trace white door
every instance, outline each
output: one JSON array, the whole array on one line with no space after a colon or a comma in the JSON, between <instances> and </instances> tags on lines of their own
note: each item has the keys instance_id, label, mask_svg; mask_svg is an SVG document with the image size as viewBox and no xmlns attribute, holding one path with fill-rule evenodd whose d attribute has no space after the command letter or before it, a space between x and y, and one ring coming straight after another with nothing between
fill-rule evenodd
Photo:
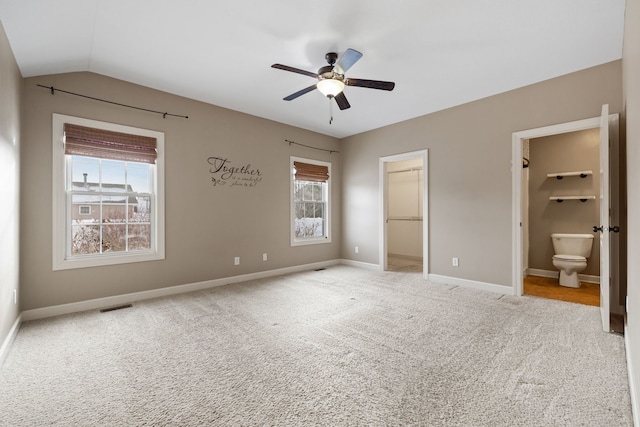
<instances>
[{"instance_id":1,"label":"white door","mask_svg":"<svg viewBox=\"0 0 640 427\"><path fill-rule=\"evenodd\" d=\"M609 105L603 105L600 120L600 228L594 227L600 231L600 307L603 331L610 332L610 218L609 216L610 206L609 167Z\"/></svg>"}]
</instances>

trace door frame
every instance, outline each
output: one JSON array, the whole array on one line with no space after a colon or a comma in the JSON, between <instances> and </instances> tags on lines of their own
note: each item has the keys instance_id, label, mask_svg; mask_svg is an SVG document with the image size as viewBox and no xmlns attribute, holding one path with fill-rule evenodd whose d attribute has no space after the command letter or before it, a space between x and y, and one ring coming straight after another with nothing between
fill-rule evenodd
<instances>
[{"instance_id":1,"label":"door frame","mask_svg":"<svg viewBox=\"0 0 640 427\"><path fill-rule=\"evenodd\" d=\"M423 219L422 223L423 245L422 251L423 259L423 277L428 280L429 272L429 238L428 203L429 199L428 194L428 149L421 150L382 157L379 160L379 186L380 190L379 207L379 234L380 238L379 249L379 266L382 271L386 271L388 267L388 259L387 255L388 245L387 240L388 229L387 225L388 199L388 183L386 170L388 163L415 159L421 157L423 165Z\"/></svg>"},{"instance_id":2,"label":"door frame","mask_svg":"<svg viewBox=\"0 0 640 427\"><path fill-rule=\"evenodd\" d=\"M522 214L523 199L522 194L522 154L524 141L530 139L596 128L601 128L601 116L588 119L580 120L516 132L513 133L512 156L511 160L513 205L512 220L513 251L512 270L512 278L515 285L515 292L516 296L522 296L524 275L523 264L523 245ZM600 258L610 263L609 254L600 253ZM600 172L610 175L610 165L606 163L606 169ZM608 114L609 120L617 120L617 114ZM604 222L608 224L608 219Z\"/></svg>"},{"instance_id":3,"label":"door frame","mask_svg":"<svg viewBox=\"0 0 640 427\"><path fill-rule=\"evenodd\" d=\"M523 281L524 277L523 264L523 245L522 212L523 199L522 190L522 169L523 145L525 140L596 128L600 128L600 117L593 117L595 118L586 119L516 132L512 134L512 237L512 280L515 285L515 293L518 297L523 295ZM603 257L604 253L599 256Z\"/></svg>"}]
</instances>

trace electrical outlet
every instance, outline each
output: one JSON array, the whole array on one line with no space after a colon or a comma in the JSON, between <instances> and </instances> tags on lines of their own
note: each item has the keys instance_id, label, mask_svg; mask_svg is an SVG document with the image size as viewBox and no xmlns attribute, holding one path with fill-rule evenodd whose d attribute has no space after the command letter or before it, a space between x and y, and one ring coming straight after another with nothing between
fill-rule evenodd
<instances>
[{"instance_id":1,"label":"electrical outlet","mask_svg":"<svg viewBox=\"0 0 640 427\"><path fill-rule=\"evenodd\" d=\"M17 289L14 289L13 292L13 296L14 304L17 304Z\"/></svg>"},{"instance_id":2,"label":"electrical outlet","mask_svg":"<svg viewBox=\"0 0 640 427\"><path fill-rule=\"evenodd\" d=\"M359 253L359 247L357 246L355 246L355 252L356 254Z\"/></svg>"},{"instance_id":3,"label":"electrical outlet","mask_svg":"<svg viewBox=\"0 0 640 427\"><path fill-rule=\"evenodd\" d=\"M452 259L452 266L454 267L458 267L459 265L459 259L455 257L453 258Z\"/></svg>"},{"instance_id":4,"label":"electrical outlet","mask_svg":"<svg viewBox=\"0 0 640 427\"><path fill-rule=\"evenodd\" d=\"M263 253L262 258L263 261L267 261L268 259L267 253Z\"/></svg>"},{"instance_id":5,"label":"electrical outlet","mask_svg":"<svg viewBox=\"0 0 640 427\"><path fill-rule=\"evenodd\" d=\"M240 263L240 257L235 257L234 260L234 265L239 265Z\"/></svg>"}]
</instances>

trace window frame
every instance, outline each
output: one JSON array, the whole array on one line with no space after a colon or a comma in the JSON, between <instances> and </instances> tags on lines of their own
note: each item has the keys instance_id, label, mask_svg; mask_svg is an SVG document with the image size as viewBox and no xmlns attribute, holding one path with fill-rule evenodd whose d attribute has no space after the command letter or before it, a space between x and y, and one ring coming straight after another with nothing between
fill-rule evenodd
<instances>
[{"instance_id":1,"label":"window frame","mask_svg":"<svg viewBox=\"0 0 640 427\"><path fill-rule=\"evenodd\" d=\"M319 160L291 156L289 168L290 172L290 242L291 246L298 246L320 244L331 243L332 239L331 214L331 189L332 183L331 172L331 163ZM295 212L295 185L294 162L298 162L307 163L315 165L327 167L329 176L326 182L325 207L325 235L321 237L298 238L295 234L295 221L296 217Z\"/></svg>"},{"instance_id":2,"label":"window frame","mask_svg":"<svg viewBox=\"0 0 640 427\"><path fill-rule=\"evenodd\" d=\"M52 209L52 265L54 271L81 268L160 260L165 259L165 234L164 175L164 133L162 132L54 113L52 123ZM67 166L67 156L64 150L64 123L73 124L112 131L154 137L157 141L157 156L155 166L153 170L154 177L153 181L154 203L151 216L151 249L147 251L114 252L76 256L72 256L70 251L71 243L71 216L72 204L68 201L66 184L68 179Z\"/></svg>"}]
</instances>

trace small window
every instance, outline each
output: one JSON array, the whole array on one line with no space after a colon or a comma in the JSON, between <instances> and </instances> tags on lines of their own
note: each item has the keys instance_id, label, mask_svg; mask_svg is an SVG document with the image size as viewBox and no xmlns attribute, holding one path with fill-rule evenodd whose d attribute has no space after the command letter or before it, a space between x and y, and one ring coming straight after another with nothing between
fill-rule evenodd
<instances>
[{"instance_id":1,"label":"small window","mask_svg":"<svg viewBox=\"0 0 640 427\"><path fill-rule=\"evenodd\" d=\"M53 193L54 199L53 270L87 267L164 259L163 149L164 145L164 134L159 132L68 116L53 114Z\"/></svg>"},{"instance_id":2,"label":"small window","mask_svg":"<svg viewBox=\"0 0 640 427\"><path fill-rule=\"evenodd\" d=\"M330 226L330 184L331 164L327 162L291 157L291 207L292 237L291 242L292 246L320 243L327 243L331 241Z\"/></svg>"}]
</instances>

